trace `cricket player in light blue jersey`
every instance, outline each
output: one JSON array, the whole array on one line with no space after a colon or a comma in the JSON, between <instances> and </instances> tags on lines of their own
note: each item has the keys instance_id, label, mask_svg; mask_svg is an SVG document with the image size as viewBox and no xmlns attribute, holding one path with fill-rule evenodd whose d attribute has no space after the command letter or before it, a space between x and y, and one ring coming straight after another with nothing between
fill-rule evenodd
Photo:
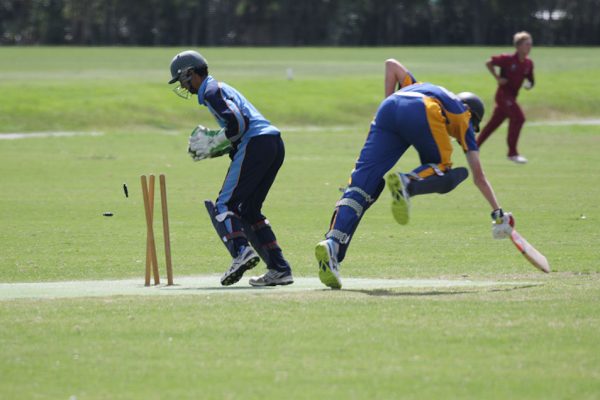
<instances>
[{"instance_id":1,"label":"cricket player in light blue jersey","mask_svg":"<svg viewBox=\"0 0 600 400\"><path fill-rule=\"evenodd\" d=\"M419 154L421 165L408 174L392 172L387 175L387 184L392 196L392 215L399 224L407 224L410 216L410 196L431 193L448 193L469 176L467 168L452 168L451 154L453 150L451 138L456 139L464 152L475 183L492 209L493 228L492 233L495 238L509 237L514 223L511 213L504 213L497 200L491 185L488 181L481 165L474 132L479 130L479 124L484 112L484 106L480 99L472 93L464 92L457 95L438 85L417 82L407 69L395 59L388 59L386 63L385 90L387 96L377 111L345 192L336 205L325 240L316 245L315 254L318 262L320 279L326 286L336 289L342 286L339 270L339 265L343 260L353 235L364 213L378 198L386 185L383 177L396 163L408 148L413 146Z\"/></svg>"},{"instance_id":2,"label":"cricket player in light blue jersey","mask_svg":"<svg viewBox=\"0 0 600 400\"><path fill-rule=\"evenodd\" d=\"M262 206L283 162L285 151L279 130L266 119L244 96L231 86L218 81L208 74L208 66L205 58L197 52L189 50L176 55L170 64L171 78L168 84L179 83L174 92L183 97L197 95L198 103L208 108L221 129L211 131L199 125L193 132L189 140L189 153L195 161L219 156L228 153L232 161L215 204L208 200L205 204L214 227L233 259L232 263L221 278L221 285L228 286L239 281L245 272L257 265L260 256L267 266L267 272L260 276L250 278L249 283L253 286L266 286L287 285L293 283L291 267L284 256L268 220L262 213Z\"/></svg>"}]
</instances>

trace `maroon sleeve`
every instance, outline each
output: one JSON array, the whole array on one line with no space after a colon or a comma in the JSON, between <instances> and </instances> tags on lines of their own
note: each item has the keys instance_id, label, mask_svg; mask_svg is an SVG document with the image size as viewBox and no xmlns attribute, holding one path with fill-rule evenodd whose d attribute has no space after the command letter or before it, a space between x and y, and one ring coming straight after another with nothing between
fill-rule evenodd
<instances>
[{"instance_id":1,"label":"maroon sleeve","mask_svg":"<svg viewBox=\"0 0 600 400\"><path fill-rule=\"evenodd\" d=\"M491 59L492 65L496 66L501 67L501 68L505 66L506 62L510 57L506 57L508 56L505 54L499 54L501 55L492 56Z\"/></svg>"},{"instance_id":2,"label":"maroon sleeve","mask_svg":"<svg viewBox=\"0 0 600 400\"><path fill-rule=\"evenodd\" d=\"M530 60L530 71L528 75L526 77L531 83L533 86L534 82L534 74L533 69L534 71L534 65L533 61Z\"/></svg>"}]
</instances>

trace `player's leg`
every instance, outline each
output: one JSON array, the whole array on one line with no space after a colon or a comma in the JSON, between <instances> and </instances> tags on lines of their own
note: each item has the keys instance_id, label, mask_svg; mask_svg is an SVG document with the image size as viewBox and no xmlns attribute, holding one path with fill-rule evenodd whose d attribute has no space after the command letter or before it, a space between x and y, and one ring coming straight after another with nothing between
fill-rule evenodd
<instances>
[{"instance_id":1,"label":"player's leg","mask_svg":"<svg viewBox=\"0 0 600 400\"><path fill-rule=\"evenodd\" d=\"M262 215L262 219L255 223L248 226L249 231L248 236L252 245L257 248L260 255L267 265L267 271L263 275L250 278L249 283L253 286L265 286L288 285L293 283L293 277L290 265L285 258L281 249L278 244L277 240L268 220Z\"/></svg>"},{"instance_id":2,"label":"player's leg","mask_svg":"<svg viewBox=\"0 0 600 400\"><path fill-rule=\"evenodd\" d=\"M253 246L261 256L268 268L282 269L288 269L289 265L282 255L274 234L269 222L262 213L262 207L268 193L284 160L284 151L283 142L279 135L264 135L253 139L252 144L261 147L261 153L265 155L263 159L269 166L265 168L261 179L257 184L254 190L244 201L241 205L241 215L244 222L244 229L250 241Z\"/></svg>"},{"instance_id":3,"label":"player's leg","mask_svg":"<svg viewBox=\"0 0 600 400\"><path fill-rule=\"evenodd\" d=\"M406 150L409 145L394 131L397 108L392 100L384 102L378 111L367 138L351 176L350 182L341 199L337 202L326 239L318 244L315 250L315 254L319 265L319 277L324 284L332 288L341 288L341 281L339 275L339 263L343 260L354 233L362 217L369 207L376 201L384 187L383 176L397 161Z\"/></svg>"},{"instance_id":4,"label":"player's leg","mask_svg":"<svg viewBox=\"0 0 600 400\"><path fill-rule=\"evenodd\" d=\"M385 181L381 178L386 170L382 168L379 178L373 178L379 184L375 186L358 183L364 181L365 175L362 170L355 170L352 174L351 183L340 200L336 204L331 220L329 230L325 236L326 239L318 243L315 250L315 254L319 265L319 278L326 286L336 289L341 288L341 281L339 273L339 264L343 261L354 234L364 214L377 199L385 186ZM395 161L383 168L390 169Z\"/></svg>"},{"instance_id":5,"label":"player's leg","mask_svg":"<svg viewBox=\"0 0 600 400\"><path fill-rule=\"evenodd\" d=\"M508 158L518 163L526 163L527 161L524 157L519 155L517 148L517 144L522 127L525 121L525 116L521 108L515 99L507 109L509 122L507 141L508 147Z\"/></svg>"},{"instance_id":6,"label":"player's leg","mask_svg":"<svg viewBox=\"0 0 600 400\"><path fill-rule=\"evenodd\" d=\"M410 196L407 190L409 180L404 174L396 172L389 172L386 178L388 188L392 197L391 211L394 218L399 224L404 225L408 223L410 216Z\"/></svg>"},{"instance_id":7,"label":"player's leg","mask_svg":"<svg viewBox=\"0 0 600 400\"><path fill-rule=\"evenodd\" d=\"M409 222L410 214L410 193L409 189L413 181L420 181L435 175L442 176L451 163L450 158L452 147L445 129L445 122L437 104L429 105L413 108L411 115L407 120L403 132L404 137L414 146L419 155L422 165L406 175L398 172L390 172L387 177L387 184L392 196L392 203L391 208L393 217L399 224L404 225ZM428 117L430 107L437 109L437 115Z\"/></svg>"},{"instance_id":8,"label":"player's leg","mask_svg":"<svg viewBox=\"0 0 600 400\"><path fill-rule=\"evenodd\" d=\"M227 247L231 246L236 255L229 269L223 275L220 282L224 285L230 285L240 280L244 272L254 267L259 261L259 257L248 242L248 238L244 230L241 213L243 204L254 192L272 163L272 158L268 154L263 154L260 144L257 138L243 139L234 155L223 185L216 202L217 221L222 224L227 234L223 239Z\"/></svg>"},{"instance_id":9,"label":"player's leg","mask_svg":"<svg viewBox=\"0 0 600 400\"><path fill-rule=\"evenodd\" d=\"M387 177L387 184L392 196L392 213L396 221L401 224L408 224L410 212L410 197L419 194L436 193L445 193L451 190L466 178L466 169L451 170L452 145L446 129L446 121L437 103L425 98L416 103L410 105L410 113L407 113L402 125L402 135L418 152L422 165L408 174L404 174L396 172L389 173Z\"/></svg>"},{"instance_id":10,"label":"player's leg","mask_svg":"<svg viewBox=\"0 0 600 400\"><path fill-rule=\"evenodd\" d=\"M259 277L252 277L249 282L254 286L264 286L287 285L293 283L293 278L290 265L285 258L272 228L268 220L262 213L262 206L283 162L285 153L284 144L279 135L263 135L252 140L253 144L261 147L261 153L265 154L266 160L271 160L270 165L264 172L262 179L253 192L241 205L241 214L245 232L251 244L257 251L267 266L267 272Z\"/></svg>"},{"instance_id":11,"label":"player's leg","mask_svg":"<svg viewBox=\"0 0 600 400\"><path fill-rule=\"evenodd\" d=\"M452 168L451 156L452 152L451 143L447 135L436 140L437 150L428 144L421 145L430 138L426 135L421 135L420 142L415 143L420 159L423 164L408 174L397 173L398 180L401 180L406 192L409 197L433 193L444 194L453 190L468 177L468 169L463 167ZM446 146L439 146L440 142L447 139ZM434 128L435 124L430 121L430 126Z\"/></svg>"},{"instance_id":12,"label":"player's leg","mask_svg":"<svg viewBox=\"0 0 600 400\"><path fill-rule=\"evenodd\" d=\"M417 178L404 175L406 189L410 197L433 193L445 194L451 191L461 183L468 177L468 169L463 167L458 167L456 168L446 169L443 175L432 175L425 179Z\"/></svg>"},{"instance_id":13,"label":"player's leg","mask_svg":"<svg viewBox=\"0 0 600 400\"><path fill-rule=\"evenodd\" d=\"M237 250L235 245L234 247L234 237L228 229L221 215L218 220L217 217L219 214L213 201L211 200L205 200L205 206L209 215L209 217L217 234L219 238L224 244L226 248L232 257L233 258L237 257Z\"/></svg>"},{"instance_id":14,"label":"player's leg","mask_svg":"<svg viewBox=\"0 0 600 400\"><path fill-rule=\"evenodd\" d=\"M397 134L372 127L367 139L351 175L350 182L343 195L337 203L331 219L330 230L325 236L337 242L339 246L337 257L338 262L342 262L353 235L363 215L368 209L379 197L385 185L383 178L384 174L393 166L408 147Z\"/></svg>"},{"instance_id":15,"label":"player's leg","mask_svg":"<svg viewBox=\"0 0 600 400\"><path fill-rule=\"evenodd\" d=\"M364 214L379 197L385 186L385 181L380 178L379 183L372 196L370 195L364 196L366 192L362 193L362 189L357 186L349 186L345 191L343 196L337 203L331 218L329 231L326 235L326 238L334 238L339 235L338 245L336 248L336 253L338 262L342 262L345 257L348 248L353 235L359 224ZM353 209L358 218L352 218L352 222L348 224L348 228L340 228L340 223L336 229L336 223L340 214L340 210L345 211L349 211L349 209L340 207L349 207ZM363 207L359 215L356 213L357 203ZM347 219L347 213L341 213L341 220ZM364 200L356 198L362 196ZM354 170L352 176L356 175ZM353 216L351 211L349 216Z\"/></svg>"}]
</instances>

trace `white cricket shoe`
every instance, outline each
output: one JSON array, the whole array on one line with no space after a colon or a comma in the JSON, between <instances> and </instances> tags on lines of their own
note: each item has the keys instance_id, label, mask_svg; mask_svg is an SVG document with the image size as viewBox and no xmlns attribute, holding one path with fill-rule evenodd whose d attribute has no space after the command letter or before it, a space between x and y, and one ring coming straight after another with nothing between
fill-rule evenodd
<instances>
[{"instance_id":1,"label":"white cricket shoe","mask_svg":"<svg viewBox=\"0 0 600 400\"><path fill-rule=\"evenodd\" d=\"M319 265L319 277L322 283L333 289L341 289L342 285L339 273L339 264L337 260L337 244L331 240L325 240L318 243L315 250L315 255Z\"/></svg>"},{"instance_id":2,"label":"white cricket shoe","mask_svg":"<svg viewBox=\"0 0 600 400\"><path fill-rule=\"evenodd\" d=\"M403 174L394 172L387 175L387 184L392 196L391 210L394 218L400 225L405 225L409 222L410 212L410 197L406 189L409 181Z\"/></svg>"},{"instance_id":3,"label":"white cricket shoe","mask_svg":"<svg viewBox=\"0 0 600 400\"><path fill-rule=\"evenodd\" d=\"M518 164L524 164L528 162L528 161L524 156L518 155L514 155L516 156L509 156L508 159L509 160L514 162Z\"/></svg>"},{"instance_id":4,"label":"white cricket shoe","mask_svg":"<svg viewBox=\"0 0 600 400\"><path fill-rule=\"evenodd\" d=\"M279 271L272 269L268 269L266 273L260 276L250 278L249 284L256 287L270 286L287 285L294 283L292 274L290 270L283 271Z\"/></svg>"},{"instance_id":5,"label":"white cricket shoe","mask_svg":"<svg viewBox=\"0 0 600 400\"><path fill-rule=\"evenodd\" d=\"M240 252L237 257L233 259L231 267L225 272L221 278L221 284L224 286L228 286L238 282L246 271L255 267L258 263L260 259L252 247L248 246L240 248Z\"/></svg>"}]
</instances>

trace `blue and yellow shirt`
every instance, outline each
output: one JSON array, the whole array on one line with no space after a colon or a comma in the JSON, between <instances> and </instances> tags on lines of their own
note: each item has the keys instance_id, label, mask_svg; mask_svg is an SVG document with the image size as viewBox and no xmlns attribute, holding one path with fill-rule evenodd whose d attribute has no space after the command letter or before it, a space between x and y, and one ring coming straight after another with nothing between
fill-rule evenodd
<instances>
[{"instance_id":1,"label":"blue and yellow shirt","mask_svg":"<svg viewBox=\"0 0 600 400\"><path fill-rule=\"evenodd\" d=\"M470 121L471 117L470 112L459 98L453 93L443 87L429 83L417 83L402 88L398 93L417 93L421 94L426 110L429 119L435 117L439 119L440 112L444 123L446 133L457 140L465 152L472 150L479 150L476 142L474 130Z\"/></svg>"},{"instance_id":2,"label":"blue and yellow shirt","mask_svg":"<svg viewBox=\"0 0 600 400\"><path fill-rule=\"evenodd\" d=\"M407 86L417 83L417 81L414 76L410 71L407 71L407 74L402 82L398 82L398 89L396 90L399 90Z\"/></svg>"}]
</instances>

